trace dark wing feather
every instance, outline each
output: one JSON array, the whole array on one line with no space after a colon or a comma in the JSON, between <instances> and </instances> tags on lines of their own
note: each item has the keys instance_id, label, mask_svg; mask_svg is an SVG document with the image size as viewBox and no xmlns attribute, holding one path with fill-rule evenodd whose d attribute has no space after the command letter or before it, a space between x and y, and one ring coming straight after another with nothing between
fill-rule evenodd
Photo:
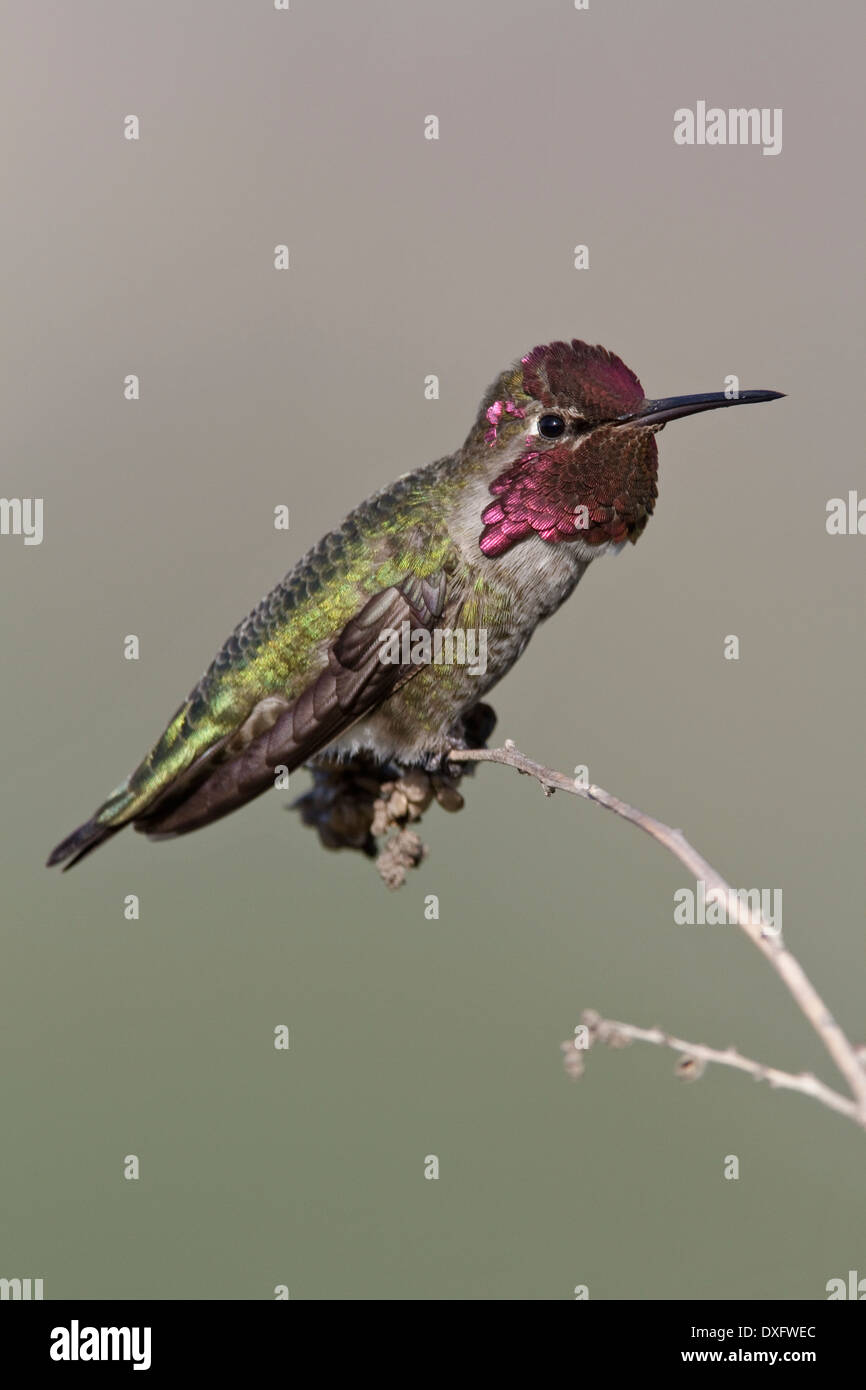
<instances>
[{"instance_id":1,"label":"dark wing feather","mask_svg":"<svg viewBox=\"0 0 866 1390\"><path fill-rule=\"evenodd\" d=\"M402 622L432 630L445 605L446 575L436 574L423 580L414 576L373 596L354 618L349 621L329 651L327 665L267 730L254 737L236 755L213 765L195 785L171 792L134 822L136 829L154 837L170 837L203 827L272 787L276 767L296 768L333 741L392 694L421 668L385 663L380 659L382 632L387 629L400 630Z\"/></svg>"}]
</instances>

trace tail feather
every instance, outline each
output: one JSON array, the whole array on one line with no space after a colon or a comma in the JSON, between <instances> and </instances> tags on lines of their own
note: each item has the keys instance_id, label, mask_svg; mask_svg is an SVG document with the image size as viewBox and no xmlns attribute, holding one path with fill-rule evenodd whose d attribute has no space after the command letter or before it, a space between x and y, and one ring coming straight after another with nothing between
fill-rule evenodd
<instances>
[{"instance_id":1,"label":"tail feather","mask_svg":"<svg viewBox=\"0 0 866 1390\"><path fill-rule=\"evenodd\" d=\"M46 863L50 867L64 862L64 872L116 833L122 827L102 824L96 819L91 819L79 827L61 842L52 852Z\"/></svg>"},{"instance_id":2,"label":"tail feather","mask_svg":"<svg viewBox=\"0 0 866 1390\"><path fill-rule=\"evenodd\" d=\"M165 801L172 805L184 800L189 794L189 789L206 775L208 768L208 757L201 757L192 768L187 769L161 789L157 788L149 792L135 789L135 774L117 788L89 819L58 844L47 860L48 868L64 862L64 872L130 823L139 826L138 811L150 805L161 807Z\"/></svg>"}]
</instances>

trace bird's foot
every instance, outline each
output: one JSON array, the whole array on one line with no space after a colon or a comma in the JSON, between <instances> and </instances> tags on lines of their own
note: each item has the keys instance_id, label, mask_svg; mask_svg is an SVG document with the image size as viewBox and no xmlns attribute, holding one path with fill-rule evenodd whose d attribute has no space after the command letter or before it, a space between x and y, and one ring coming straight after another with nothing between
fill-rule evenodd
<instances>
[{"instance_id":1,"label":"bird's foot","mask_svg":"<svg viewBox=\"0 0 866 1390\"><path fill-rule=\"evenodd\" d=\"M465 774L465 768L449 760L447 753L439 753L422 766L406 768L378 763L373 757L361 754L349 760L329 762L320 760L309 768L313 778L312 788L290 806L299 811L303 823L316 829L323 845L331 849L350 848L374 859L385 884L393 889L402 885L410 868L418 867L428 851L415 828L435 800L445 811L458 812L465 803L457 785ZM482 748L497 719L491 707L481 704L470 709L448 738L450 748Z\"/></svg>"}]
</instances>

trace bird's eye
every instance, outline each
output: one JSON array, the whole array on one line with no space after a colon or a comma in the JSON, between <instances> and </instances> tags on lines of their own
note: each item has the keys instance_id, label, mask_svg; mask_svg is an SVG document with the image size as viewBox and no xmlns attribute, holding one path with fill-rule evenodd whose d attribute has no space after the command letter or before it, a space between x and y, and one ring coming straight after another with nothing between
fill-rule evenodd
<instances>
[{"instance_id":1,"label":"bird's eye","mask_svg":"<svg viewBox=\"0 0 866 1390\"><path fill-rule=\"evenodd\" d=\"M566 423L563 417L558 414L545 414L540 417L538 421L538 431L544 438L555 438L561 436L565 431Z\"/></svg>"}]
</instances>

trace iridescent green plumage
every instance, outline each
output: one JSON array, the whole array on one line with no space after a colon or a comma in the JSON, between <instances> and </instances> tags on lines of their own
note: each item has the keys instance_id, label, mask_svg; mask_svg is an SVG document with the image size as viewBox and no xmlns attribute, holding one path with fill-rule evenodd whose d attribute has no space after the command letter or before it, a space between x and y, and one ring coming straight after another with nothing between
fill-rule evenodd
<instances>
[{"instance_id":1,"label":"iridescent green plumage","mask_svg":"<svg viewBox=\"0 0 866 1390\"><path fill-rule=\"evenodd\" d=\"M442 513L431 518L427 470L420 470L361 504L337 530L324 537L236 628L155 746L129 780L131 799L126 811L137 814L197 758L238 728L262 699L273 696L297 697L314 672L324 665L329 644L371 596L401 582L409 574L424 578L440 569L453 548Z\"/></svg>"}]
</instances>

